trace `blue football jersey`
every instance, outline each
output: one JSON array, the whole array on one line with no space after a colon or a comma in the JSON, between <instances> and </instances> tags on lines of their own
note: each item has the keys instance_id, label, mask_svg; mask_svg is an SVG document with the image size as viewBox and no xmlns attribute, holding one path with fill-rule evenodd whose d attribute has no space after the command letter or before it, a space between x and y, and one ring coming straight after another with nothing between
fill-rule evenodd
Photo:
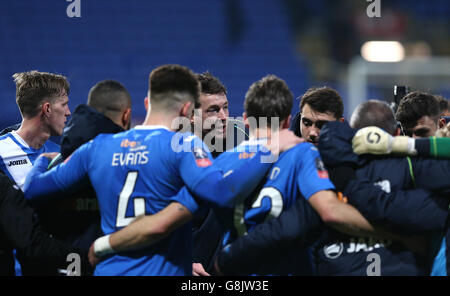
<instances>
[{"instance_id":1,"label":"blue football jersey","mask_svg":"<svg viewBox=\"0 0 450 296\"><path fill-rule=\"evenodd\" d=\"M302 143L281 154L279 158L272 166L269 172L261 182L259 188L250 196L245 197L243 202L235 207L233 217L234 228L225 235L223 243L225 245L231 242L236 235L243 235L250 231L258 224L280 215L282 211L290 208L297 198L309 199L314 193L324 190L333 190L334 186L328 178L328 174L322 162L316 147L308 143ZM261 266L261 274L311 274L311 264L307 250L300 250L294 254L287 254L283 262L271 262L269 258L263 258ZM225 152L217 158L215 163L225 172L239 165L241 159L248 157L262 146L260 141L247 141L232 150ZM230 219L227 224L230 225Z\"/></svg>"},{"instance_id":2,"label":"blue football jersey","mask_svg":"<svg viewBox=\"0 0 450 296\"><path fill-rule=\"evenodd\" d=\"M244 219L246 231L249 231L256 225L275 217L278 217L282 211L290 207L294 203L296 199L301 197L307 200L317 192L325 190L333 190L334 186L328 178L328 174L324 166L316 147L308 143L302 143L280 155L278 161L274 164L263 182L264 184L259 192L254 196L246 200L244 207Z\"/></svg>"},{"instance_id":3,"label":"blue football jersey","mask_svg":"<svg viewBox=\"0 0 450 296\"><path fill-rule=\"evenodd\" d=\"M225 176L233 172L243 166L248 165L246 160L252 158L257 152L262 150L266 139L262 139L258 140L250 140L242 142L241 144L232 149L225 151L214 160L215 165L221 169ZM223 247L234 240L238 235L238 231L242 229L243 219L243 202L248 198L248 194L236 198L235 206L233 208L217 210L219 217L219 221L222 225L224 232L224 236L222 242ZM258 185L255 186L256 190L260 189L261 180L258 180Z\"/></svg>"},{"instance_id":4,"label":"blue football jersey","mask_svg":"<svg viewBox=\"0 0 450 296\"><path fill-rule=\"evenodd\" d=\"M106 234L114 232L128 225L137 216L144 214L154 214L166 207L172 201L177 201L183 204L193 213L197 211L198 205L188 192L203 202L220 207L225 207L234 202L234 198L244 192L252 192L271 165L260 163L259 158L255 157L250 161L252 169L238 170L234 173L223 175L221 170L212 164L210 153L205 144L191 133L176 133L160 126L139 126L129 131L112 135L99 135L92 141L81 146L62 164L48 171L44 170L46 160L38 161L27 178L24 188L25 197L32 200L61 191L71 190L72 186L77 186L88 177L96 192L100 209L102 230ZM161 242L142 250L117 254L108 258L97 265L95 275L191 275L192 239L189 225L186 225ZM258 153L262 158L265 153Z\"/></svg>"},{"instance_id":5,"label":"blue football jersey","mask_svg":"<svg viewBox=\"0 0 450 296\"><path fill-rule=\"evenodd\" d=\"M44 144L40 149L35 149L31 147L18 135L15 130L0 137L0 169L23 190L23 186L26 178L26 176L31 169L37 157L42 153L55 152L60 152L60 146L48 140Z\"/></svg>"},{"instance_id":6,"label":"blue football jersey","mask_svg":"<svg viewBox=\"0 0 450 296\"><path fill-rule=\"evenodd\" d=\"M221 176L221 172L211 164L209 152L200 139L189 133L177 134L161 126L138 126L131 130L116 134L102 134L79 148L62 164L41 175L49 177L52 182L40 181L64 191L78 185L88 176L95 190L101 214L101 226L104 233L109 234L127 226L136 217L143 214L154 214L166 207L172 200L182 203L192 212L196 212L196 204L189 195L177 194L185 184L190 189L194 189L203 178L215 172ZM186 224L164 240L145 249L113 255L97 265L94 275L192 275L191 249L192 245L190 226Z\"/></svg>"}]
</instances>

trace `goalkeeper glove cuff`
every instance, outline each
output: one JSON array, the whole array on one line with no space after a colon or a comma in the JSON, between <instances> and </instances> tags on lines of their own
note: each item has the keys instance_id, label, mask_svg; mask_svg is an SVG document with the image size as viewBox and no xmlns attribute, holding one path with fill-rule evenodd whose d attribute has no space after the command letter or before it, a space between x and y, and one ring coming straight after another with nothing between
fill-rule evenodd
<instances>
[{"instance_id":1,"label":"goalkeeper glove cuff","mask_svg":"<svg viewBox=\"0 0 450 296\"><path fill-rule=\"evenodd\" d=\"M406 154L409 155L416 155L417 153L416 149L415 148L415 139L405 136L397 136L392 139L392 141L389 146L392 153Z\"/></svg>"}]
</instances>

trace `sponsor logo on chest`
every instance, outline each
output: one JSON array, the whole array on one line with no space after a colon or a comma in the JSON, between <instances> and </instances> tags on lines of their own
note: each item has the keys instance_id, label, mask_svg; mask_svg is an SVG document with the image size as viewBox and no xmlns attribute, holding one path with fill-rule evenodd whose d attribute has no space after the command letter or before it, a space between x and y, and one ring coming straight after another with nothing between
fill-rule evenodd
<instances>
[{"instance_id":1,"label":"sponsor logo on chest","mask_svg":"<svg viewBox=\"0 0 450 296\"><path fill-rule=\"evenodd\" d=\"M24 165L28 163L27 159L20 159L18 160L13 160L8 163L8 166L11 167L11 166Z\"/></svg>"}]
</instances>

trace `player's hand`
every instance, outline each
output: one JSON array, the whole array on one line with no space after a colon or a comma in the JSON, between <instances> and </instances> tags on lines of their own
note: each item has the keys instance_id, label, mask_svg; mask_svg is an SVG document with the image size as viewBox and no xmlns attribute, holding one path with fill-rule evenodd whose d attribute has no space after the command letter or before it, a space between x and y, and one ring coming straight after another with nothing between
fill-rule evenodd
<instances>
[{"instance_id":1,"label":"player's hand","mask_svg":"<svg viewBox=\"0 0 450 296\"><path fill-rule=\"evenodd\" d=\"M43 153L39 156L44 157L45 157L50 161L51 161L60 153L54 152L50 152L52 153Z\"/></svg>"},{"instance_id":2,"label":"player's hand","mask_svg":"<svg viewBox=\"0 0 450 296\"><path fill-rule=\"evenodd\" d=\"M377 127L366 127L359 130L358 131L353 138L352 143L353 147L353 151L358 154L367 154L365 153L374 154L388 154L392 152L392 147L393 137L386 132L381 129Z\"/></svg>"},{"instance_id":3,"label":"player's hand","mask_svg":"<svg viewBox=\"0 0 450 296\"><path fill-rule=\"evenodd\" d=\"M205 271L201 263L193 263L192 270L193 268L193 275L196 276L210 276L210 274Z\"/></svg>"},{"instance_id":4,"label":"player's hand","mask_svg":"<svg viewBox=\"0 0 450 296\"><path fill-rule=\"evenodd\" d=\"M88 253L88 259L90 264L94 267L102 260L100 258L96 256L94 249L94 243L92 243Z\"/></svg>"}]
</instances>

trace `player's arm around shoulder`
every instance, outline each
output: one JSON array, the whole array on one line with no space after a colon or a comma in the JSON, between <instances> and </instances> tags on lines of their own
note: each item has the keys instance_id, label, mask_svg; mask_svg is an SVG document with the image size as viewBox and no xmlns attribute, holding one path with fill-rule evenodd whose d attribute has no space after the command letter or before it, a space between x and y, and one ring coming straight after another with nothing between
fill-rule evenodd
<instances>
[{"instance_id":1,"label":"player's arm around shoulder","mask_svg":"<svg viewBox=\"0 0 450 296\"><path fill-rule=\"evenodd\" d=\"M87 175L90 160L89 159L90 148L91 142L88 142L79 148L62 163L47 171L50 161L57 155L54 153L43 153L35 162L31 170L28 174L24 186L24 193L27 200L37 199L67 190L80 181Z\"/></svg>"},{"instance_id":2,"label":"player's arm around shoulder","mask_svg":"<svg viewBox=\"0 0 450 296\"><path fill-rule=\"evenodd\" d=\"M193 216L189 209L180 203L176 202L172 202L165 208L156 214L138 217L128 226L118 231L99 238L92 244L89 253L89 260L92 265L97 264L101 258L107 255L116 253L116 252L140 249L155 244L172 233L176 229L191 220Z\"/></svg>"},{"instance_id":3,"label":"player's arm around shoulder","mask_svg":"<svg viewBox=\"0 0 450 296\"><path fill-rule=\"evenodd\" d=\"M111 245L115 250L120 251L125 250L132 246L137 249L138 248L148 246L155 243L161 239L169 235L173 231L193 218L192 214L183 204L176 202L171 203L165 208L156 214L152 215L142 216L137 219L131 224L129 234L136 233L135 237L127 236L127 232L123 232L119 231L110 236ZM125 239L130 239L128 243L124 243Z\"/></svg>"},{"instance_id":4,"label":"player's arm around shoulder","mask_svg":"<svg viewBox=\"0 0 450 296\"><path fill-rule=\"evenodd\" d=\"M337 223L341 222L341 218L338 214L338 211L341 204L336 195L334 191L328 190L325 190L314 193L309 199L311 205L319 214L322 220L326 223Z\"/></svg>"},{"instance_id":5,"label":"player's arm around shoulder","mask_svg":"<svg viewBox=\"0 0 450 296\"><path fill-rule=\"evenodd\" d=\"M316 210L323 221L330 226L335 228L340 231L352 235L366 235L375 233L375 229L361 214L361 213L352 206L344 202L339 200L335 192L330 190L323 190L315 193L308 199L312 207Z\"/></svg>"}]
</instances>

